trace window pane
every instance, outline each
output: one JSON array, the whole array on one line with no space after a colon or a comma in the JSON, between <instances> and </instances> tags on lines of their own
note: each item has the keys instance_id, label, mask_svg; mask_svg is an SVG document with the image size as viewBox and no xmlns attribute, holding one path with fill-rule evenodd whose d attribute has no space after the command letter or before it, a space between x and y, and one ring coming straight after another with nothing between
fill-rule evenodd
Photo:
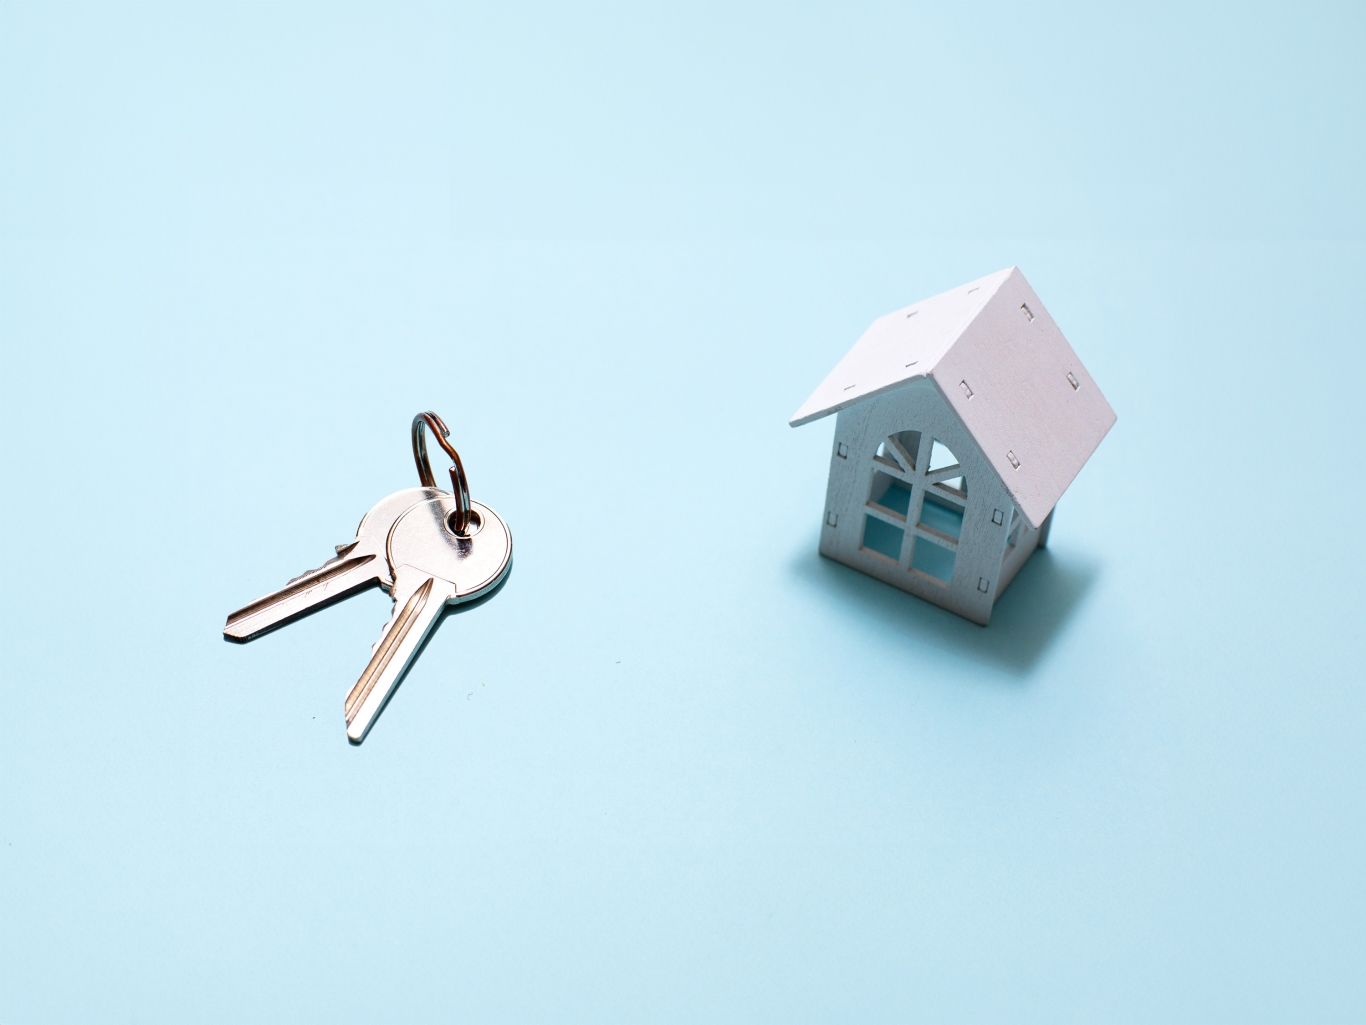
<instances>
[{"instance_id":1,"label":"window pane","mask_svg":"<svg viewBox=\"0 0 1366 1025\"><path fill-rule=\"evenodd\" d=\"M956 557L955 553L923 537L915 538L911 568L928 575L946 584L950 582Z\"/></svg>"},{"instance_id":2,"label":"window pane","mask_svg":"<svg viewBox=\"0 0 1366 1025\"><path fill-rule=\"evenodd\" d=\"M863 544L864 548L878 553L899 562L904 531L875 517L865 515L865 526Z\"/></svg>"},{"instance_id":3,"label":"window pane","mask_svg":"<svg viewBox=\"0 0 1366 1025\"><path fill-rule=\"evenodd\" d=\"M905 483L881 471L874 471L869 501L903 517L907 516L912 490Z\"/></svg>"},{"instance_id":4,"label":"window pane","mask_svg":"<svg viewBox=\"0 0 1366 1025\"><path fill-rule=\"evenodd\" d=\"M931 494L926 493L920 515L920 524L955 539L960 538L964 514L964 509Z\"/></svg>"},{"instance_id":5,"label":"window pane","mask_svg":"<svg viewBox=\"0 0 1366 1025\"><path fill-rule=\"evenodd\" d=\"M898 458L898 462L911 464L906 469L914 471L922 435L917 431L901 431L891 437L899 445L908 458L904 459Z\"/></svg>"},{"instance_id":6,"label":"window pane","mask_svg":"<svg viewBox=\"0 0 1366 1025\"><path fill-rule=\"evenodd\" d=\"M928 471L932 472L950 467L957 464L957 459L949 448L937 439L933 439L930 460Z\"/></svg>"}]
</instances>

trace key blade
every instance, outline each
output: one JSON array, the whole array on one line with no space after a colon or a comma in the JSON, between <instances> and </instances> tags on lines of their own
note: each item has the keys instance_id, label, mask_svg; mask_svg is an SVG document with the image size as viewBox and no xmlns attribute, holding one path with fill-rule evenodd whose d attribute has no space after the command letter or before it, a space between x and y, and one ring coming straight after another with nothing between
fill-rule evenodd
<instances>
[{"instance_id":1,"label":"key blade","mask_svg":"<svg viewBox=\"0 0 1366 1025\"><path fill-rule=\"evenodd\" d=\"M404 600L400 597L401 589L396 580L395 612L368 665L348 695L345 704L348 739L355 745L362 742L415 658L424 641L435 627L448 600L456 596L456 585L438 577L428 577Z\"/></svg>"},{"instance_id":2,"label":"key blade","mask_svg":"<svg viewBox=\"0 0 1366 1025\"><path fill-rule=\"evenodd\" d=\"M375 553L355 551L354 543L347 553L291 581L284 587L240 609L229 616L224 629L225 639L243 643L379 583L388 577L388 561Z\"/></svg>"}]
</instances>

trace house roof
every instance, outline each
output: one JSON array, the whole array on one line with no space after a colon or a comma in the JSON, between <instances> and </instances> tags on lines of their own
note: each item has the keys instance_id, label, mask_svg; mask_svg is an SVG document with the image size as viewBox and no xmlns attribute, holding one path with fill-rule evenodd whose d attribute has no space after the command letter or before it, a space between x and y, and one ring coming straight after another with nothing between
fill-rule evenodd
<instances>
[{"instance_id":1,"label":"house roof","mask_svg":"<svg viewBox=\"0 0 1366 1025\"><path fill-rule=\"evenodd\" d=\"M1114 412L1021 272L1013 266L876 319L790 420L791 427L800 426L924 378L933 382L980 448L1033 528L1040 525L1116 420Z\"/></svg>"}]
</instances>

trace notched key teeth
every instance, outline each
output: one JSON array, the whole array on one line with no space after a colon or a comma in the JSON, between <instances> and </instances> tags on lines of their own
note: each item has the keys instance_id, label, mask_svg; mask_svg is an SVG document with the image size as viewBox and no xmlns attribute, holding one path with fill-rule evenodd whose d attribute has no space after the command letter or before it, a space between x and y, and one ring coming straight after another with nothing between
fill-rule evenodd
<instances>
[{"instance_id":1,"label":"notched key teeth","mask_svg":"<svg viewBox=\"0 0 1366 1025\"><path fill-rule=\"evenodd\" d=\"M357 540L346 544L334 546L335 555L319 567L307 570L287 582L286 587L311 576L321 574L329 568L334 566L345 558L359 543L359 538Z\"/></svg>"}]
</instances>

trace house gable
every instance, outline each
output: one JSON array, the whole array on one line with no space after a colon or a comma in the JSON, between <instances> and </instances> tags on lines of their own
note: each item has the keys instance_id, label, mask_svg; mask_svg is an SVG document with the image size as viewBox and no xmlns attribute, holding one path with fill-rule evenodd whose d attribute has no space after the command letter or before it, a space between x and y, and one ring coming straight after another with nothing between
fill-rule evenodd
<instances>
[{"instance_id":1,"label":"house gable","mask_svg":"<svg viewBox=\"0 0 1366 1025\"><path fill-rule=\"evenodd\" d=\"M992 465L978 449L959 418L929 381L920 380L838 414L828 476L825 513L819 550L824 555L981 624L987 623L1000 585L1003 554L1007 548L1012 504ZM941 505L938 482L950 474L960 479L952 504L962 509L957 532L937 540L932 536L945 527L923 513L926 504ZM936 579L918 571L918 551L941 554L952 551L950 579ZM894 501L883 500L878 478L897 478L907 490ZM934 471L933 450L938 444L953 452L955 470ZM869 526L892 530L894 543L889 550L867 539ZM907 434L916 434L915 453L897 443ZM888 443L888 455L878 454L882 443Z\"/></svg>"}]
</instances>

